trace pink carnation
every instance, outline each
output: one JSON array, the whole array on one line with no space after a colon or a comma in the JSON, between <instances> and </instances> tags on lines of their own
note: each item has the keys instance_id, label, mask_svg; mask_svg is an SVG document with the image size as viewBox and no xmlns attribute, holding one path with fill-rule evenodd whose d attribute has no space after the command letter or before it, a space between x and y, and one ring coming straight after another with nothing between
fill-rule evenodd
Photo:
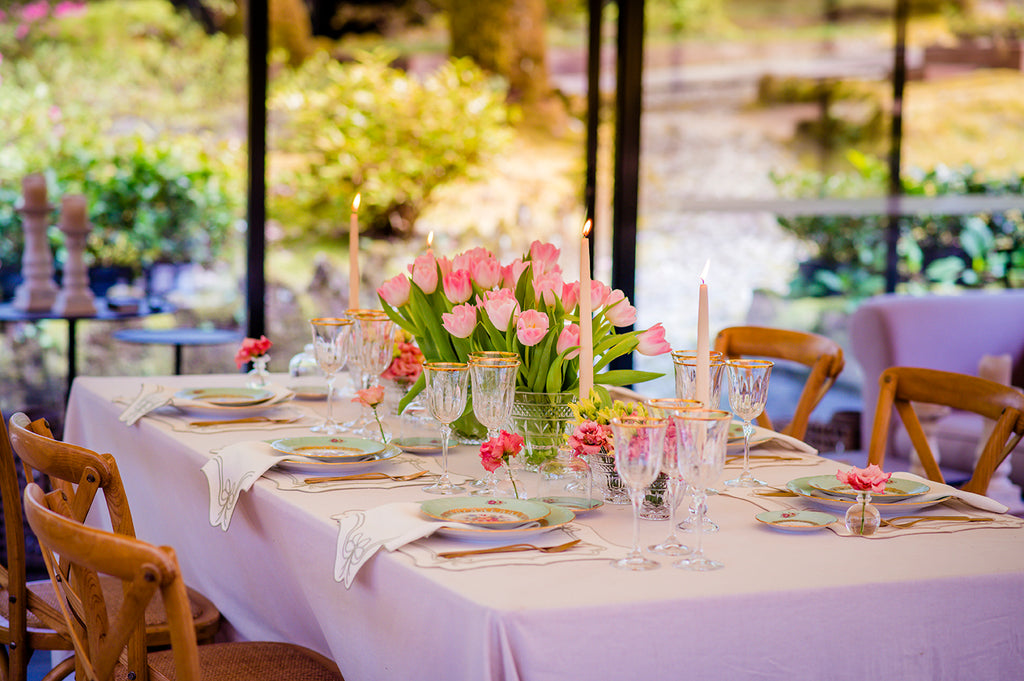
<instances>
[{"instance_id":1,"label":"pink carnation","mask_svg":"<svg viewBox=\"0 0 1024 681\"><path fill-rule=\"evenodd\" d=\"M422 371L424 356L418 347L413 343L403 341L396 344L396 354L388 368L380 375L385 379L400 382L412 382L417 380Z\"/></svg>"},{"instance_id":2,"label":"pink carnation","mask_svg":"<svg viewBox=\"0 0 1024 681\"><path fill-rule=\"evenodd\" d=\"M852 468L848 471L837 471L836 478L841 482L847 484L856 491L883 492L885 488L885 483L892 477L891 473L886 474L874 463L863 469Z\"/></svg>"},{"instance_id":3,"label":"pink carnation","mask_svg":"<svg viewBox=\"0 0 1024 681\"><path fill-rule=\"evenodd\" d=\"M569 438L568 443L576 456L586 456L603 452L610 453L613 449L611 433L610 428L591 420L587 420L579 424Z\"/></svg>"},{"instance_id":4,"label":"pink carnation","mask_svg":"<svg viewBox=\"0 0 1024 681\"><path fill-rule=\"evenodd\" d=\"M249 338L245 338L237 352L235 357L236 365L239 369L254 358L265 354L272 346L272 342L263 335L259 339Z\"/></svg>"},{"instance_id":5,"label":"pink carnation","mask_svg":"<svg viewBox=\"0 0 1024 681\"><path fill-rule=\"evenodd\" d=\"M383 386L379 385L356 391L356 396L350 401L359 403L369 408L375 408L383 402L385 390Z\"/></svg>"},{"instance_id":6,"label":"pink carnation","mask_svg":"<svg viewBox=\"0 0 1024 681\"><path fill-rule=\"evenodd\" d=\"M481 463L488 472L492 472L502 465L508 463L509 459L520 452L524 444L524 440L522 436L502 430L499 435L484 442L480 447Z\"/></svg>"}]
</instances>

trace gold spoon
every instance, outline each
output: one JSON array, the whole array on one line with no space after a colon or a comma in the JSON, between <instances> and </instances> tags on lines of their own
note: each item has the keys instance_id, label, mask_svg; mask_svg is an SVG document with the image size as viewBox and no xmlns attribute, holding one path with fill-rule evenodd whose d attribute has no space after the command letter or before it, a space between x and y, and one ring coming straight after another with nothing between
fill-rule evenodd
<instances>
[{"instance_id":1,"label":"gold spoon","mask_svg":"<svg viewBox=\"0 0 1024 681\"><path fill-rule=\"evenodd\" d=\"M535 550L545 553L555 553L565 551L580 543L580 538L557 546L546 547L542 547L529 544L515 544L506 546L472 550L445 552L437 554L439 558L451 558L474 555Z\"/></svg>"},{"instance_id":2,"label":"gold spoon","mask_svg":"<svg viewBox=\"0 0 1024 681\"><path fill-rule=\"evenodd\" d=\"M374 472L348 475L344 476L316 477L306 478L304 482L310 484L339 481L362 480L379 480L406 481L413 480L428 475L428 471L417 471L419 472L402 475L392 475L380 472Z\"/></svg>"}]
</instances>

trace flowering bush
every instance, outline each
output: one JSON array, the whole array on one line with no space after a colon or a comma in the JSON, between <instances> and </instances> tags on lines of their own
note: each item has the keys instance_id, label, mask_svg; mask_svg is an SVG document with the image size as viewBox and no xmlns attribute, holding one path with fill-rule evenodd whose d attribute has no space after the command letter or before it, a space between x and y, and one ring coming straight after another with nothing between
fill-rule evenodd
<instances>
[{"instance_id":1,"label":"flowering bush","mask_svg":"<svg viewBox=\"0 0 1024 681\"><path fill-rule=\"evenodd\" d=\"M579 316L579 282L565 282L558 262L559 248L535 240L526 255L503 265L485 248L473 248L452 258L423 254L409 268L409 276L402 274L386 281L377 291L383 308L396 323L414 336L428 361L466 361L470 352L483 350L515 352L522 361L516 381L517 391L553 393L578 389L580 337ZM613 290L597 280L591 284L595 384L622 385L652 380L661 374L634 370L605 370L611 361L635 350L650 356L671 351L660 323L646 330L620 331L636 322L636 310L619 290ZM423 388L420 380L411 395Z\"/></svg>"},{"instance_id":2,"label":"flowering bush","mask_svg":"<svg viewBox=\"0 0 1024 681\"><path fill-rule=\"evenodd\" d=\"M413 342L410 334L400 328L395 335L393 358L390 364L382 374L382 378L404 385L410 384L416 381L422 372L424 357L417 345Z\"/></svg>"},{"instance_id":3,"label":"flowering bush","mask_svg":"<svg viewBox=\"0 0 1024 681\"><path fill-rule=\"evenodd\" d=\"M272 342L263 335L259 339L249 338L245 338L237 352L235 357L236 365L240 369L254 358L265 355L272 346Z\"/></svg>"},{"instance_id":4,"label":"flowering bush","mask_svg":"<svg viewBox=\"0 0 1024 681\"><path fill-rule=\"evenodd\" d=\"M876 493L885 491L886 482L892 477L892 473L884 473L880 467L874 463L863 469L853 468L847 471L838 471L835 476L839 481L850 486L854 491L864 491Z\"/></svg>"}]
</instances>

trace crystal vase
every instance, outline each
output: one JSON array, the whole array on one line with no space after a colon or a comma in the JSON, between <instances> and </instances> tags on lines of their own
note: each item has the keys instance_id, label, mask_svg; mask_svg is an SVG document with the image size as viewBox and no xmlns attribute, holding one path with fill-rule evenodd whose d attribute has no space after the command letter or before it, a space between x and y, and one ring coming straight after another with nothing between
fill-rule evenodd
<instances>
[{"instance_id":1,"label":"crystal vase","mask_svg":"<svg viewBox=\"0 0 1024 681\"><path fill-rule=\"evenodd\" d=\"M873 535L881 523L881 517L879 512L871 503L871 493L866 491L858 491L857 499L846 512L845 519L846 528L852 533L865 536Z\"/></svg>"},{"instance_id":2,"label":"crystal vase","mask_svg":"<svg viewBox=\"0 0 1024 681\"><path fill-rule=\"evenodd\" d=\"M616 471L614 455L604 451L589 456L589 461L594 478L594 485L606 503L620 505L626 505L631 503L627 488Z\"/></svg>"},{"instance_id":3,"label":"crystal vase","mask_svg":"<svg viewBox=\"0 0 1024 681\"><path fill-rule=\"evenodd\" d=\"M576 392L548 393L538 393L517 391L514 398L512 412L512 419L515 431L525 439L524 462L527 469L535 471L544 463L557 457L559 447L564 444L574 421L574 415L569 405L576 401L577 396Z\"/></svg>"},{"instance_id":4,"label":"crystal vase","mask_svg":"<svg viewBox=\"0 0 1024 681\"><path fill-rule=\"evenodd\" d=\"M264 388L270 385L271 381L268 369L268 364L270 360L270 356L266 354L254 357L251 359L253 366L247 375L247 386L251 388Z\"/></svg>"}]
</instances>

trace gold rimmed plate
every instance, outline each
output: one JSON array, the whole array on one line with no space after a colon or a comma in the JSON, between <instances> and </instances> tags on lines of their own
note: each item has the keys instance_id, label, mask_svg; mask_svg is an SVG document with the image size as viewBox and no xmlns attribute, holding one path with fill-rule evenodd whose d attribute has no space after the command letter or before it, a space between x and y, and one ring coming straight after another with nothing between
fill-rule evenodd
<instances>
[{"instance_id":1,"label":"gold rimmed plate","mask_svg":"<svg viewBox=\"0 0 1024 681\"><path fill-rule=\"evenodd\" d=\"M295 458L279 461L276 467L289 471L321 476L340 475L357 472L363 469L370 469L386 463L402 454L401 450L389 444L380 451L360 457L353 457L345 460L331 461L317 460L297 455Z\"/></svg>"},{"instance_id":2,"label":"gold rimmed plate","mask_svg":"<svg viewBox=\"0 0 1024 681\"><path fill-rule=\"evenodd\" d=\"M471 497L448 497L423 501L420 507L423 514L433 519L487 528L512 527L538 521L550 514L553 506L539 502L527 500Z\"/></svg>"},{"instance_id":3,"label":"gold rimmed plate","mask_svg":"<svg viewBox=\"0 0 1024 681\"><path fill-rule=\"evenodd\" d=\"M776 530L787 532L804 532L822 530L839 520L836 516L822 512L786 509L779 511L765 511L754 516L756 520Z\"/></svg>"},{"instance_id":4,"label":"gold rimmed plate","mask_svg":"<svg viewBox=\"0 0 1024 681\"><path fill-rule=\"evenodd\" d=\"M907 479L892 477L885 485L884 492L871 492L872 502L886 503L906 500L929 492L931 488L927 484ZM847 484L841 482L833 475L820 475L808 479L808 485L815 489L827 494L852 500L856 499L858 493Z\"/></svg>"},{"instance_id":5,"label":"gold rimmed plate","mask_svg":"<svg viewBox=\"0 0 1024 681\"><path fill-rule=\"evenodd\" d=\"M243 407L261 404L270 401L275 395L275 391L263 388L193 388L180 390L173 397L181 400L201 402L216 407Z\"/></svg>"},{"instance_id":6,"label":"gold rimmed plate","mask_svg":"<svg viewBox=\"0 0 1024 681\"><path fill-rule=\"evenodd\" d=\"M338 436L305 436L279 439L272 442L271 446L277 451L282 454L320 462L330 462L334 463L355 460L365 460L371 456L381 452L386 448L383 443L367 439Z\"/></svg>"},{"instance_id":7,"label":"gold rimmed plate","mask_svg":"<svg viewBox=\"0 0 1024 681\"><path fill-rule=\"evenodd\" d=\"M809 482L814 476L795 478L786 484L787 489L824 507L845 512L852 504L856 503L855 499L836 496L818 490L811 486ZM952 497L947 494L924 494L906 500L875 504L875 508L883 515L894 515L903 514L928 507L946 501Z\"/></svg>"},{"instance_id":8,"label":"gold rimmed plate","mask_svg":"<svg viewBox=\"0 0 1024 681\"><path fill-rule=\"evenodd\" d=\"M575 516L571 510L551 504L549 515L525 526L490 528L486 527L442 526L436 531L437 535L452 539L473 542L483 542L499 544L506 544L521 541L550 531L565 526L574 520Z\"/></svg>"}]
</instances>

